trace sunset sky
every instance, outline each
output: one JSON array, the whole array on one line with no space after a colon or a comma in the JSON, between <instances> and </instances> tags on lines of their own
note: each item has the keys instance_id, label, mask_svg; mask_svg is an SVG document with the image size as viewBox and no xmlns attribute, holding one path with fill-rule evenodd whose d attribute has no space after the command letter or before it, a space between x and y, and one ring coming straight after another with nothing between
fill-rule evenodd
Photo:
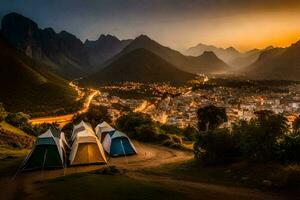
<instances>
[{"instance_id":1,"label":"sunset sky","mask_svg":"<svg viewBox=\"0 0 300 200\"><path fill-rule=\"evenodd\" d=\"M178 49L182 49L193 46L199 43L210 44L222 47L226 47L233 46L242 51L244 51L254 48L263 48L270 45L277 46L287 46L300 39L300 0L253 0L249 1L231 0L92 0L88 1L80 0L67 1L61 0L25 0L0 0L0 17L10 12L14 11L29 17L35 21L43 28L48 27L52 27L57 31L66 30L74 34L82 40L98 38L100 34L112 34L122 39L133 38L141 34L145 34L165 45Z\"/></svg>"}]
</instances>

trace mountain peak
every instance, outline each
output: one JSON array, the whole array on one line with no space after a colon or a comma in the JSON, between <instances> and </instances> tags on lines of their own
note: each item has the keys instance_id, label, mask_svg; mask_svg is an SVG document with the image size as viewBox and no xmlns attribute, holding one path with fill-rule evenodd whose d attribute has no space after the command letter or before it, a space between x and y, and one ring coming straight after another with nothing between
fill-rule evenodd
<instances>
[{"instance_id":1,"label":"mountain peak","mask_svg":"<svg viewBox=\"0 0 300 200\"><path fill-rule=\"evenodd\" d=\"M105 35L106 34L101 34L98 39L99 40L113 40L120 41L117 37L109 34Z\"/></svg>"},{"instance_id":2,"label":"mountain peak","mask_svg":"<svg viewBox=\"0 0 300 200\"><path fill-rule=\"evenodd\" d=\"M28 18L24 16L14 12L13 12L6 15L2 18L1 29L4 34L13 34L15 35L19 33L17 32L29 32L28 30L32 30L30 32L33 32L38 29L38 25L35 22Z\"/></svg>"},{"instance_id":3,"label":"mountain peak","mask_svg":"<svg viewBox=\"0 0 300 200\"><path fill-rule=\"evenodd\" d=\"M135 40L139 40L144 41L151 40L151 41L153 40L146 35L143 34L139 35L139 36L135 38Z\"/></svg>"},{"instance_id":4,"label":"mountain peak","mask_svg":"<svg viewBox=\"0 0 300 200\"><path fill-rule=\"evenodd\" d=\"M210 57L217 57L215 53L212 51L204 51L202 55L199 56L203 57L201 56Z\"/></svg>"},{"instance_id":5,"label":"mountain peak","mask_svg":"<svg viewBox=\"0 0 300 200\"><path fill-rule=\"evenodd\" d=\"M224 50L230 51L234 53L238 53L240 52L233 47L231 46L227 48Z\"/></svg>"}]
</instances>

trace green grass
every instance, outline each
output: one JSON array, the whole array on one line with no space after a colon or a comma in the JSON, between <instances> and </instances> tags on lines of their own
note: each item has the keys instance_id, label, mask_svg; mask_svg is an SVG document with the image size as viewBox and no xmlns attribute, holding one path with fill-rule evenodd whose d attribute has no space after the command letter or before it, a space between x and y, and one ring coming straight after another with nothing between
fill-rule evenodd
<instances>
[{"instance_id":1,"label":"green grass","mask_svg":"<svg viewBox=\"0 0 300 200\"><path fill-rule=\"evenodd\" d=\"M47 199L51 200L60 199L70 199L74 200L79 199L108 199L112 200L117 199L129 200L142 199L146 200L159 199L169 199L171 196L173 200L180 199L186 199L184 195L178 191L172 190L153 183L142 181L136 180L128 177L124 175L102 175L91 173L87 173L83 174L80 174L64 177L59 178L41 183L39 186L41 196L40 199Z\"/></svg>"}]
</instances>

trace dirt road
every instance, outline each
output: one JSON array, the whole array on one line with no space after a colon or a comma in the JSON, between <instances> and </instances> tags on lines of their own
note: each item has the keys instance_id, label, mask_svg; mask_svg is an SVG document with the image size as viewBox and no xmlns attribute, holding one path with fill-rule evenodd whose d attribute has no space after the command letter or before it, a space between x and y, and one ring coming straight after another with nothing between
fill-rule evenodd
<instances>
[{"instance_id":1,"label":"dirt road","mask_svg":"<svg viewBox=\"0 0 300 200\"><path fill-rule=\"evenodd\" d=\"M62 126L67 123L70 122L75 114L79 114L83 113L87 111L91 104L91 102L96 95L100 93L99 92L98 90L93 90L89 96L87 97L82 109L75 113L65 115L57 116L53 116L36 118L30 119L29 122L34 125L36 124L49 123L57 123Z\"/></svg>"},{"instance_id":2,"label":"dirt road","mask_svg":"<svg viewBox=\"0 0 300 200\"><path fill-rule=\"evenodd\" d=\"M107 165L96 165L86 166L70 167L65 169L38 171L21 174L13 180L9 177L0 180L0 187L3 192L4 196L0 196L0 199L26 199L26 195L30 196L32 194L41 194L38 188L39 182L54 178L77 173L87 172L103 168L108 165L113 165L126 170L125 176L142 181L152 182L163 187L172 188L175 190L179 190L188 195L190 199L258 199L262 199L266 200L271 199L285 199L271 194L252 189L239 187L232 187L214 184L181 180L176 180L165 175L153 175L144 173L139 170L148 167L157 167L163 164L174 163L189 160L193 158L193 154L191 152L175 150L157 145L139 143L134 142L136 148L139 154L137 155L126 157L110 158Z\"/></svg>"}]
</instances>

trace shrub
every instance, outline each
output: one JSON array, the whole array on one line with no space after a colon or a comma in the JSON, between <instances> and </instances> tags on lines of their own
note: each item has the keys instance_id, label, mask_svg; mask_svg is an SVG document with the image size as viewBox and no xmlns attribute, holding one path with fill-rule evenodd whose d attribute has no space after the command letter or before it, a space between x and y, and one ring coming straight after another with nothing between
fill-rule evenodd
<instances>
[{"instance_id":1,"label":"shrub","mask_svg":"<svg viewBox=\"0 0 300 200\"><path fill-rule=\"evenodd\" d=\"M21 112L17 112L19 113L9 113L5 119L6 122L12 125L22 129L22 127L26 126L28 125L29 115L26 114Z\"/></svg>"},{"instance_id":2,"label":"shrub","mask_svg":"<svg viewBox=\"0 0 300 200\"><path fill-rule=\"evenodd\" d=\"M132 135L136 130L137 128L143 125L154 125L154 123L150 116L146 114L140 113L130 113L126 115L123 115L117 119L116 124L116 125L120 130L125 132L129 134L131 133Z\"/></svg>"},{"instance_id":3,"label":"shrub","mask_svg":"<svg viewBox=\"0 0 300 200\"><path fill-rule=\"evenodd\" d=\"M137 126L135 133L134 135L133 133L133 138L140 141L145 142L157 142L159 137L158 135L159 135L157 130L154 126L150 125L142 125L138 127Z\"/></svg>"},{"instance_id":4,"label":"shrub","mask_svg":"<svg viewBox=\"0 0 300 200\"><path fill-rule=\"evenodd\" d=\"M256 161L265 161L277 159L277 153L279 150L278 141L283 138L284 134L288 132L288 127L285 118L281 115L273 113L269 111L261 111L256 113L257 117L249 122L241 121L232 126L232 133L235 137L237 145L241 152L243 157L249 159Z\"/></svg>"},{"instance_id":5,"label":"shrub","mask_svg":"<svg viewBox=\"0 0 300 200\"><path fill-rule=\"evenodd\" d=\"M283 139L279 142L279 147L278 156L281 161L286 162L292 163L293 162L300 162L300 132L296 131L291 134L285 135Z\"/></svg>"},{"instance_id":6,"label":"shrub","mask_svg":"<svg viewBox=\"0 0 300 200\"><path fill-rule=\"evenodd\" d=\"M107 107L94 105L90 107L86 113L78 114L80 115L75 115L72 120L72 123L76 123L76 124L83 120L84 121L89 122L92 126L93 127L97 126L100 122L106 121L106 122L110 123L111 121L110 117L108 113Z\"/></svg>"},{"instance_id":7,"label":"shrub","mask_svg":"<svg viewBox=\"0 0 300 200\"><path fill-rule=\"evenodd\" d=\"M186 140L190 141L194 141L198 132L194 127L189 126L183 130L183 136L184 136Z\"/></svg>"},{"instance_id":8,"label":"shrub","mask_svg":"<svg viewBox=\"0 0 300 200\"><path fill-rule=\"evenodd\" d=\"M195 157L199 160L204 164L208 164L208 165L225 163L229 162L235 157L238 155L238 151L237 151L234 139L229 130L230 129L224 128L217 128L219 129L209 130L205 132L201 132L197 137L194 147Z\"/></svg>"}]
</instances>

